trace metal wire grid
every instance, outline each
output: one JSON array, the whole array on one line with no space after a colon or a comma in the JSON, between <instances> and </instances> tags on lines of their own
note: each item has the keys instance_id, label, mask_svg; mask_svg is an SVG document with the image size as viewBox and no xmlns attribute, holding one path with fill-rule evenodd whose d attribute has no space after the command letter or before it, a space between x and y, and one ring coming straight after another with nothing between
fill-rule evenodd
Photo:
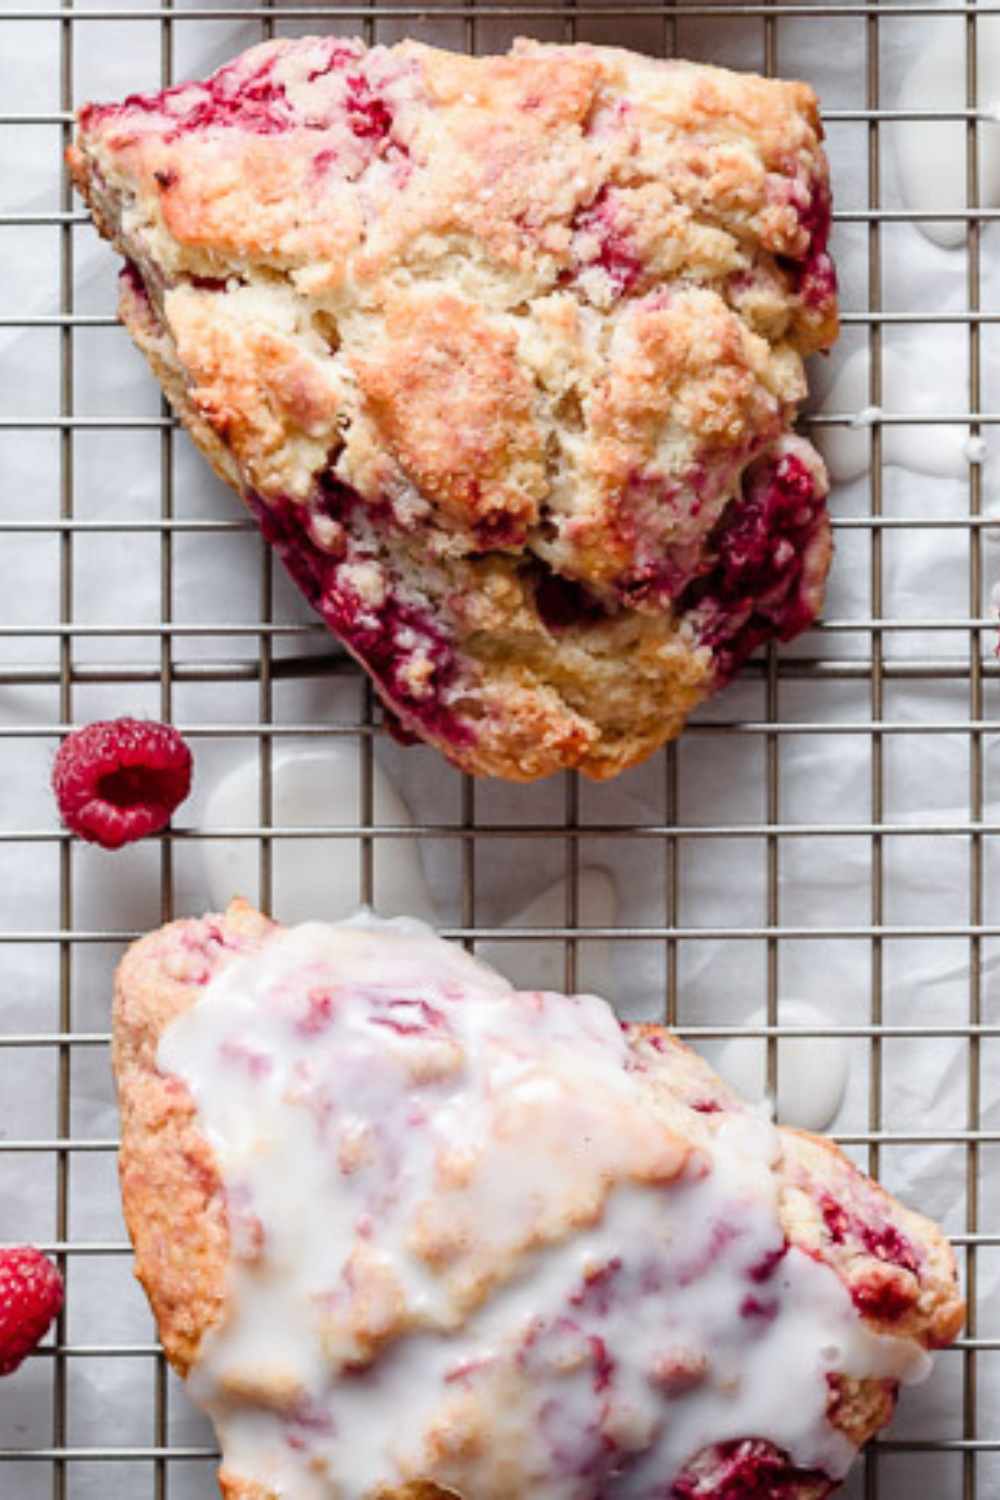
<instances>
[{"instance_id":1,"label":"metal wire grid","mask_svg":"<svg viewBox=\"0 0 1000 1500\"><path fill-rule=\"evenodd\" d=\"M355 671L338 653L305 654L314 626L274 623L272 556L261 548L258 619L251 624L199 626L172 620L176 543L187 533L244 531L250 524L234 518L198 520L175 515L174 424L165 404L156 418L79 414L74 386L74 337L79 329L113 326L115 319L75 309L74 226L85 222L64 174L59 210L0 216L0 226L47 226L60 240L58 312L37 316L0 308L0 326L58 330L60 373L59 410L43 417L0 416L0 430L44 430L59 448L59 520L2 519L0 532L49 534L58 547L58 621L0 627L0 636L55 638L58 664L0 665L0 688L49 685L58 689L58 724L4 726L0 738L54 739L74 724L74 690L95 685L155 683L163 719L173 718L175 687L189 683L257 682L257 721L183 726L190 735L256 739L261 768L259 825L226 835L258 841L262 905L271 901L274 841L327 835L360 840L359 896L371 899L376 846L381 839L425 836L458 841L462 882L460 919L449 934L465 940L548 936L565 944L565 985L574 986L579 936L662 942L665 952L667 1022L678 1023L680 945L708 938L757 939L766 949L767 1024L769 1085L776 1088L780 944L791 939L852 938L870 948L871 1000L868 1022L837 1029L868 1042L869 1128L838 1138L865 1151L869 1171L878 1174L882 1145L926 1141L965 1148L965 1229L953 1237L964 1261L970 1320L954 1354L962 1364L960 1436L873 1443L853 1493L901 1499L884 1474L886 1454L916 1450L956 1456L945 1493L970 1499L988 1492L977 1480L982 1456L1000 1448L1000 1429L979 1430L976 1354L1000 1348L1000 1340L977 1336L976 1256L1000 1243L1000 1227L980 1223L981 1159L1000 1133L980 1128L980 1043L1000 1035L1000 1026L984 1022L982 943L1000 933L984 909L983 845L1000 827L984 818L984 689L998 674L981 609L982 482L979 466L969 467L968 514L934 518L883 514L882 428L918 419L911 413L886 414L871 428L871 513L835 520L837 529L867 534L871 615L824 621L827 635L862 631L870 641L867 656L779 657L774 651L747 669L763 678L765 711L758 719L701 718L688 736L763 738L765 775L764 815L759 822L684 823L677 747L662 756L665 817L661 823L581 827L578 781L564 777L562 825L489 823L477 817L477 785L463 777L459 816L449 823L373 828L373 697L366 685L358 723L284 723L275 718L275 684L310 674ZM863 209L838 211L838 222L866 225L870 303L846 309L844 323L865 329L871 354L870 400L881 406L883 331L892 325L958 323L967 331L970 408L918 420L967 424L971 436L1000 419L981 407L981 332L1000 315L980 307L981 226L1000 212L978 207L977 17L1000 13L1000 6L627 4L475 5L333 5L136 3L113 7L63 0L59 5L5 6L0 14L0 58L14 23L50 21L58 27L59 110L0 114L1 127L58 126L60 152L69 139L74 105L74 54L89 23L105 19L158 30L161 81L173 81L176 28L218 20L255 22L265 37L290 22L352 22L372 41L387 21L410 27L459 26L466 49L477 51L484 20L518 21L527 32L543 23L573 41L585 23L640 21L665 55L676 53L679 22L696 17L758 19L761 55L743 62L776 73L782 18L806 18L822 38L824 18L857 19L865 81L864 108L827 111L826 119L865 127L869 200ZM179 1446L169 1438L168 1374L157 1343L70 1342L64 1313L53 1344L34 1356L52 1367L51 1440L26 1446L0 1425L0 1496L12 1500L28 1488L27 1470L49 1469L53 1497L100 1493L81 1479L90 1463L129 1462L132 1494L177 1495L180 1473L200 1468L200 1494L211 1494L211 1446ZM959 216L967 221L967 307L961 312L882 310L882 230L915 216L880 206L881 126L916 117L967 121L967 209ZM0 1153L34 1153L54 1163L55 1237L46 1246L67 1274L70 1307L81 1260L128 1255L125 1242L70 1239L70 1176L83 1154L113 1152L115 1141L72 1136L72 1060L86 1049L105 1049L108 1035L75 1026L75 968L81 947L125 942L134 933L82 926L75 921L74 846L66 834L28 828L0 829L0 844L58 844L58 926L49 930L0 929L0 944L45 944L58 954L58 1020L56 1029L0 1033L0 1049L21 1049L26 1065L53 1051L57 1059L52 1139L0 1138ZM276 736L341 734L356 742L362 768L358 824L334 828L277 827L272 818L272 749ZM967 107L948 111L886 109L880 99L880 35L901 16L945 14L966 19ZM568 877L564 926L513 932L477 924L476 852L492 838L562 840ZM784 924L779 900L779 860L784 841L826 837L864 837L871 849L870 920L855 926ZM865 734L870 742L870 818L851 824L783 820L779 751L783 735ZM966 1119L949 1131L899 1133L883 1127L883 1043L895 1038L937 1036L967 1039ZM154 624L97 626L74 621L73 556L79 538L110 531L158 537L160 620ZM662 926L603 930L579 923L577 880L582 839L603 833L662 844L666 895ZM78 432L139 427L159 433L160 500L157 520L87 520L74 516L74 457ZM968 617L893 618L883 614L883 555L886 536L899 527L961 528L969 532ZM968 921L912 927L886 921L886 838L958 836L967 838L970 864ZM721 838L764 844L765 919L758 928L684 925L680 921L684 841ZM896 823L886 819L886 744L893 736L957 734L967 739L970 775L967 819ZM968 944L968 1010L934 1024L890 1025L883 1020L884 944L895 939L961 938ZM151 1442L143 1446L116 1447L113 1417L83 1442L71 1440L67 1392L69 1361L99 1359L153 1362ZM867 683L869 717L830 724L782 716L782 684L818 680ZM966 685L967 718L896 721L885 709L890 684L940 680ZM886 634L906 630L952 631L961 645L947 658L886 659ZM150 657L140 663L77 661L74 643L101 634L147 640ZM208 835L186 827L159 841L161 917L173 916L175 846ZM185 655L185 641L200 635L257 642L257 656L210 661ZM706 1039L732 1034L732 1027L684 1026L683 1035ZM851 412L813 420L843 425Z\"/></svg>"}]
</instances>

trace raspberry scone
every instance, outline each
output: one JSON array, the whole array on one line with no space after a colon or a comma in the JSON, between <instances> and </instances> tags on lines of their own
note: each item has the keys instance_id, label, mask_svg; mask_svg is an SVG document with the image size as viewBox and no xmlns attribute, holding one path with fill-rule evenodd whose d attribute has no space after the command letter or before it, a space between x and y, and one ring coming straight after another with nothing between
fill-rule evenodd
<instances>
[{"instance_id":1,"label":"raspberry scone","mask_svg":"<svg viewBox=\"0 0 1000 1500\"><path fill-rule=\"evenodd\" d=\"M831 201L815 96L807 86L593 47L517 43L509 56L470 58L407 42L386 49L326 36L256 46L205 81L81 110L71 169L100 229L124 254L120 313L197 444L241 496L310 603L371 675L395 726L436 745L465 770L524 781L569 766L604 779L648 756L762 641L791 639L818 614L831 550L822 461L789 427L805 391L803 357L832 343L837 325L835 274L827 250Z\"/></svg>"},{"instance_id":2,"label":"raspberry scone","mask_svg":"<svg viewBox=\"0 0 1000 1500\"><path fill-rule=\"evenodd\" d=\"M606 1500L821 1500L837 1487L859 1445L890 1419L899 1386L928 1373L928 1349L949 1343L963 1319L952 1254L940 1231L862 1176L829 1141L769 1125L725 1087L702 1060L660 1027L620 1024L602 999L515 990L497 974L412 919L282 928L238 902L224 916L175 922L135 944L117 973L113 1052L122 1114L121 1186L137 1262L168 1356L215 1422L222 1450L221 1489L228 1500Z\"/></svg>"}]
</instances>

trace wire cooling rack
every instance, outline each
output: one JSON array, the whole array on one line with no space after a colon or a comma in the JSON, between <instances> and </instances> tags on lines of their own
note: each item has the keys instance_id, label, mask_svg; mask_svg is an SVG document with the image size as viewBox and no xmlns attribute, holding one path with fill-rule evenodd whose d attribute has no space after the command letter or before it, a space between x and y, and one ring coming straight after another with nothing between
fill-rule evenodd
<instances>
[{"instance_id":1,"label":"wire cooling rack","mask_svg":"<svg viewBox=\"0 0 1000 1500\"><path fill-rule=\"evenodd\" d=\"M834 519L840 541L853 534L855 562L869 572L868 615L826 621L797 654L771 654L746 668L763 710L756 715L702 714L688 732L710 749L722 739L752 744L764 781L758 819L707 822L686 809L676 746L661 755L663 819L613 831L662 848L665 899L661 923L603 935L662 947L668 1022L681 1022L682 953L709 938L757 944L765 965L769 1082L776 1083L781 957L788 943L850 939L869 950L868 1015L841 1030L862 1046L868 1093L866 1126L839 1138L876 1175L889 1147L916 1140L958 1149L965 1177L964 1220L954 1231L970 1305L966 1335L940 1359L960 1365L955 1411L945 1429L873 1443L847 1492L893 1500L917 1494L892 1466L900 1454L926 1454L926 1497L996 1495L989 1456L1000 1447L1000 1422L977 1399L977 1375L1000 1342L978 1332L977 1263L1000 1244L1000 1222L989 1223L981 1184L1000 1132L983 1129L982 1053L1000 1027L989 1023L984 977L986 944L1000 933L986 909L985 851L999 829L984 818L987 693L997 677L983 601L984 512L981 468L971 465L962 512L928 517L885 510L882 427L914 419L902 411L872 425L869 512ZM62 172L57 202L0 217L0 233L31 228L39 246L37 273L52 279L50 306L29 316L0 292L0 326L51 343L51 405L36 399L0 415L0 440L25 442L44 462L58 500L41 518L28 495L4 497L0 530L44 547L53 578L31 617L0 622L0 691L40 706L35 720L0 725L5 768L81 721L113 711L122 694L142 693L146 711L178 721L199 747L234 738L260 746L260 822L240 835L259 843L261 902L269 904L277 842L324 832L357 852L359 898L370 898L379 849L387 835L450 841L460 895L451 936L519 938L477 923L477 866L499 835L529 856L540 837L559 846L567 875L565 923L543 933L565 947L566 986L573 987L578 942L603 934L578 920L581 790L572 776L548 786L560 818L491 825L482 788L456 775L455 816L405 829L373 828L373 738L378 728L370 691L357 679L357 712L343 722L297 721L281 707L285 685L317 676L356 677L355 670L302 616L276 622L271 556L260 547L257 596L245 622L200 624L175 618L176 584L194 545L238 533L258 555L251 529L230 507L194 517L178 502L186 450L165 407L137 415L92 408L86 386L96 358L120 358L125 339L110 311L94 311L77 274L80 244L93 233ZM502 48L513 34L620 42L665 55L686 54L695 21L715 29L697 56L776 73L790 29L814 47L845 46L857 71L857 103L825 111L828 130L848 129L866 164L867 201L835 215L866 237L868 305L847 305L844 322L871 350L870 402L880 407L882 343L893 326L958 325L966 343L969 407L920 419L964 424L972 437L1000 421L1000 412L982 409L981 343L1000 314L980 307L981 231L998 211L978 208L977 26L997 5L727 4L342 5L234 4L4 0L0 10L0 71L15 53L20 28L45 37L51 75L37 80L38 107L0 114L8 174L18 171L25 143L47 142L55 164L70 137L82 63L111 37L119 48L155 49L161 82L173 81L192 28L216 28L228 53L264 36L333 26L384 41L409 33L468 51ZM209 1496L214 1452L202 1428L191 1428L151 1329L145 1341L118 1341L104 1333L103 1314L129 1296L129 1253L119 1223L92 1233L84 1206L110 1183L115 1141L88 1131L84 1106L92 1091L108 1094L106 1012L112 966L130 933L87 902L89 855L53 825L20 827L18 804L2 812L0 868L38 872L39 920L0 928L8 975L0 990L0 1164L29 1160L39 1208L30 1225L6 1223L0 1176L0 1238L35 1238L61 1262L69 1298L55 1335L15 1379L31 1381L30 1415L0 1392L0 1497ZM966 32L967 106L932 116L967 127L967 225L965 308L955 313L928 304L883 311L883 236L913 215L883 207L880 185L886 127L934 112L886 109L879 71L886 34L906 16L955 16ZM897 658L885 647L914 623L885 612L884 558L895 528L924 526L969 534L965 614L920 620L921 629L944 631L946 650ZM361 770L358 823L334 828L278 828L271 816L273 745L290 735L339 735L356 748ZM793 821L783 809L782 739L819 733L866 738L870 781L869 817L849 824ZM894 1040L919 1034L964 1042L964 1113L932 1131L903 1134L891 1128L883 1086L883 1051ZM870 851L866 917L847 929L815 910L807 923L783 919L779 868L792 842L861 839ZM910 926L893 923L888 850L894 837L962 838L969 860L965 920ZM891 748L898 736L961 736L968 757L967 814L900 825L888 816ZM889 1022L883 1000L889 943L960 942L968 977L964 1004L928 1025ZM684 852L693 840L732 839L762 902L759 927L696 926L684 901ZM79 471L124 431L145 433L156 493L146 513L109 519L81 514ZM74 571L84 550L116 538L128 566L146 570L152 617L96 624L75 612ZM787 707L791 684L862 684L867 713L839 722L813 722ZM143 1432L122 1431L114 1408L95 1406L80 1372L113 1367L150 1397ZM174 915L179 866L207 830L184 826L146 849L158 863L159 919ZM24 1007L5 1015L24 955L45 960L56 999L33 1026ZM952 683L958 707L950 718L913 718L890 711L890 696L923 682ZM38 1076L39 1129L4 1111L16 1080ZM250 719L226 707L229 687L250 684L257 704ZM733 1028L682 1025L683 1034L709 1040ZM849 635L863 650L837 651ZM814 420L845 424L848 412Z\"/></svg>"}]
</instances>

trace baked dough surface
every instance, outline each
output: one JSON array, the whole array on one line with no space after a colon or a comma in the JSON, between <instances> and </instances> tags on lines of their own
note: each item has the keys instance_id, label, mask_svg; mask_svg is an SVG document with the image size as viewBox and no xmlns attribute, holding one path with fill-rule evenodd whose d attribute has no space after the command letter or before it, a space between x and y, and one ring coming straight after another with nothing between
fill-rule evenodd
<instances>
[{"instance_id":1,"label":"baked dough surface","mask_svg":"<svg viewBox=\"0 0 1000 1500\"><path fill-rule=\"evenodd\" d=\"M815 97L807 86L601 48L518 42L508 56L469 58L406 41L387 49L331 37L263 43L203 82L82 110L69 162L98 227L126 257L119 311L198 446L241 496L320 616L369 671L394 721L471 771L525 781L570 766L604 779L650 755L763 641L791 639L817 616L831 551L822 461L790 428L805 390L803 357L829 347L837 331L836 281L828 250L830 191Z\"/></svg>"}]
</instances>

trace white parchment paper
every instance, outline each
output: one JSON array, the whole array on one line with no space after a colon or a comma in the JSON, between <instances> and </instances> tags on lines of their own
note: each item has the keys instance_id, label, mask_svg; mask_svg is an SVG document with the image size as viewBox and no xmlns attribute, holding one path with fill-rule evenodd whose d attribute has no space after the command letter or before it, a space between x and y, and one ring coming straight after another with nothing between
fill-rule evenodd
<instances>
[{"instance_id":1,"label":"white parchment paper","mask_svg":"<svg viewBox=\"0 0 1000 1500\"><path fill-rule=\"evenodd\" d=\"M879 715L895 725L932 726L881 740L881 818L908 836L814 835L779 840L778 920L792 929L858 927L872 921L880 857L883 923L938 928L995 920L998 859L992 834L974 855L967 831L980 763L983 820L998 819L996 732L970 739L969 631L941 625L985 613L1000 554L986 533L979 598L970 598L970 537L965 527L888 527L881 535L882 617L934 624L882 636L884 660L913 670L886 678ZM161 432L78 430L63 461L57 431L0 429L2 521L47 521L59 516L61 461L70 462L74 515L113 529L74 535L4 533L1 625L32 630L58 619L61 563L70 570L73 620L82 626L156 625L162 617L160 537L113 530L114 523L161 515ZM1000 1129L998 1040L945 1037L888 1038L881 1045L881 1130L880 1173L888 1186L962 1235L975 1208L983 1235L1000 1227L996 1145L981 1145L975 1187L963 1139L976 1101L983 1131ZM66 1338L83 1351L67 1360L68 1446L125 1448L155 1442L153 1329L126 1255L71 1256ZM888 938L876 955L867 939L790 937L779 944L779 996L818 1004L834 1026L868 1023L878 974L886 1025L965 1026L970 1014L970 941L917 935ZM781 825L858 826L878 813L872 686L866 675L780 680L778 717L810 728L778 739ZM4 1032L43 1032L59 1028L59 948L31 937L61 927L59 845L0 841L3 929L24 939L3 947L0 1024ZM664 841L629 833L667 818L665 758L661 756L610 785L580 787L581 863L609 869L617 884L621 925L662 925L670 904ZM257 639L213 636L212 626L259 620L259 543L253 534L177 533L171 543L173 620L206 630L174 641L177 662L256 656ZM847 313L865 309L880 257L883 307L931 316L969 306L966 252L932 246L912 224L885 222L874 248L865 223L839 224L834 238ZM54 1048L0 1049L0 1140L53 1140L65 1126L81 1141L111 1141L118 1131L105 1046L73 1050L70 1121L60 1122ZM677 748L680 826L758 825L767 815L765 737L756 733L707 736L694 726ZM0 687L0 831L53 830L57 819L46 784L61 707L54 680ZM683 927L753 928L767 921L767 850L761 837L688 838L679 847L678 923ZM162 920L160 848L149 844L115 854L72 848L70 922L84 932L143 930ZM679 1023L736 1024L767 999L765 945L739 938L679 942ZM255 751L256 740L223 730L257 722L260 689L247 683L176 682L171 716L196 730L197 784L180 824L203 828L205 802L221 772ZM830 112L866 107L866 20L783 18L778 28L778 70L813 81ZM158 417L159 392L121 329L81 326L72 335L73 410L85 416ZM91 21L76 25L72 65L76 101L157 86L161 63L159 22ZM565 871L565 840L488 837L475 847L476 919L498 924ZM970 401L967 327L886 324L882 342L917 370L926 411L964 411ZM60 409L59 329L1 327L0 392L4 417L45 418ZM59 109L59 23L5 21L0 9L0 72L6 113ZM60 207L58 125L3 126L0 213L30 216ZM37 318L60 311L60 230L45 225L5 228L3 312ZM56 1172L50 1155L0 1152L0 1238L56 1240ZM377 741L375 754L420 822L455 825L463 817L461 781L433 752ZM70 1157L68 1237L86 1247L124 1241L111 1152L81 1150ZM890 1437L951 1440L962 1437L963 1353L944 1353L927 1385L907 1393ZM0 1447L42 1446L52 1440L52 1368L38 1357L0 1389ZM253 24L200 18L201 0L178 0L173 37L176 76L203 74L260 36ZM884 514L927 523L969 514L969 475L940 478L893 466L883 473ZM667 946L659 939L614 943L615 1002L628 1017L662 1016ZM847 626L874 616L872 532L841 527L826 616ZM276 683L272 715L283 724L358 723L362 688L351 678ZM677 22L679 53L750 69L763 63L761 21L714 16ZM119 940L74 944L68 962L74 1029L104 1033ZM883 1453L877 1461L884 1500L961 1494L962 1453ZM906 17L901 8L878 24L880 103L891 108L915 48L938 44L965 21ZM567 791L559 779L535 787L477 786L474 811L480 823L562 825ZM115 302L115 260L88 225L72 231L72 307L77 314L110 314ZM174 509L178 517L235 518L242 513L180 434L173 439ZM863 210L870 202L868 125L844 119L828 127L838 209ZM72 720L161 712L159 683L81 683L72 690ZM154 1494L151 1464L71 1461L68 1493L93 1500ZM443 922L461 922L461 841L426 838L420 856ZM74 638L71 657L78 666L157 664L157 638L112 633ZM850 1084L835 1129L847 1135L870 1127L870 1041L852 1038ZM177 841L173 857L176 912L202 911L210 901L200 844ZM759 722L767 716L764 683L748 674L699 716L699 722ZM579 23L580 38L662 49L661 21L623 18ZM788 656L868 660L871 636L851 628L811 633ZM0 663L57 672L61 657L57 636L0 635ZM998 1339L998 1247L978 1250L977 1337ZM996 1437L1000 1352L977 1352L979 1436ZM25 1500L51 1493L46 1464L0 1464L0 1496ZM206 1445L211 1436L178 1387L170 1392L166 1431L171 1444ZM560 20L512 23L482 10L478 45L502 49L519 29L558 39ZM179 1500L214 1494L210 1461L171 1464L169 1494ZM997 330L980 328L981 408L1000 410ZM813 373L817 405L868 329L849 323L837 351ZM883 208L899 208L891 121L874 144ZM981 306L997 308L999 225L985 227L981 250ZM982 1020L997 1022L997 940L980 943ZM868 474L832 494L833 516L846 522L870 513ZM316 873L316 915L343 845L301 844ZM461 47L463 23L428 17L409 28L424 39ZM276 572L275 619L306 623L307 608ZM987 429L982 496L989 507L997 491L994 428ZM978 1455L980 1495L1000 1493L1000 1467L989 1453ZM325 649L320 637L276 643L276 653ZM996 687L986 682L980 708L988 727L996 720ZM920 673L926 661L955 663L953 677ZM379 38L393 41L408 23L384 20ZM981 78L981 98L1000 98L1000 79ZM136 1355L101 1355L109 1344L140 1347ZM984 902L972 905L978 857ZM859 1470L845 1493L865 1494Z\"/></svg>"}]
</instances>

